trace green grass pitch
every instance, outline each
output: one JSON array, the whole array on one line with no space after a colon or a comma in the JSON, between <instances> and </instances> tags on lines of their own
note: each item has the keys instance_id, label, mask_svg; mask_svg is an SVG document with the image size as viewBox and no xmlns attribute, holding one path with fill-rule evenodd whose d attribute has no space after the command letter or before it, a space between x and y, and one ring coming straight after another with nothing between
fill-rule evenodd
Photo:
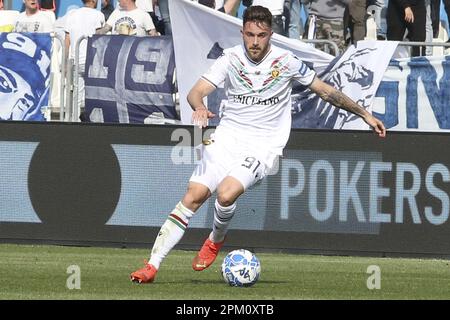
<instances>
[{"instance_id":1,"label":"green grass pitch","mask_svg":"<svg viewBox=\"0 0 450 320\"><path fill-rule=\"evenodd\" d=\"M450 299L450 270L449 261L429 259L405 259L304 255L272 253L257 253L262 265L261 277L257 284L249 288L238 288L230 287L221 279L220 266L226 252L222 252L212 267L202 272L193 271L190 265L195 252L175 250L165 259L154 284L138 285L130 282L129 273L142 266L144 259L148 256L149 250L56 246L38 246L2 244L0 248L0 299L138 299L181 300L265 300L280 299L287 300L310 299ZM80 289L69 289L66 282L72 274L67 272L70 265L77 265L80 269ZM368 267L373 265L378 266L380 271L380 289L368 289L367 284L373 274L368 272Z\"/></svg>"}]
</instances>

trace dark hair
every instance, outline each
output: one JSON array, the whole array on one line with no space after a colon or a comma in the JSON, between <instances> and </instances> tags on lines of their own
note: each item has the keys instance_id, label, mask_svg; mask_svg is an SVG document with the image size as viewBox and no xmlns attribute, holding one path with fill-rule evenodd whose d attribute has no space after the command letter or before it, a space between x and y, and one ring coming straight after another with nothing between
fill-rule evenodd
<instances>
[{"instance_id":1,"label":"dark hair","mask_svg":"<svg viewBox=\"0 0 450 320\"><path fill-rule=\"evenodd\" d=\"M54 0L40 0L39 2L42 9L55 11L56 9L56 1Z\"/></svg>"},{"instance_id":2,"label":"dark hair","mask_svg":"<svg viewBox=\"0 0 450 320\"><path fill-rule=\"evenodd\" d=\"M214 9L215 7L215 0L199 0L198 3Z\"/></svg>"},{"instance_id":3,"label":"dark hair","mask_svg":"<svg viewBox=\"0 0 450 320\"><path fill-rule=\"evenodd\" d=\"M246 22L254 21L253 22L261 23L265 24L271 28L272 26L272 15L269 9L265 7L261 6L250 6L244 11L243 18L243 24L244 26Z\"/></svg>"}]
</instances>

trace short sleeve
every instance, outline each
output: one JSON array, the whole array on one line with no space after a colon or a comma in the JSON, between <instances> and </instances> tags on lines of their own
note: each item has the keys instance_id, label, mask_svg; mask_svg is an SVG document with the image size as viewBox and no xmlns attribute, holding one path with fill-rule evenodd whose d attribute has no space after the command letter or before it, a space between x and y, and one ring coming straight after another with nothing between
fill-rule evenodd
<instances>
[{"instance_id":1,"label":"short sleeve","mask_svg":"<svg viewBox=\"0 0 450 320\"><path fill-rule=\"evenodd\" d=\"M118 14L118 10L116 8L111 14L106 22L106 24L113 28L114 30L115 28L115 23L117 19Z\"/></svg>"},{"instance_id":2,"label":"short sleeve","mask_svg":"<svg viewBox=\"0 0 450 320\"><path fill-rule=\"evenodd\" d=\"M290 64L290 68L293 73L293 79L297 81L301 84L305 86L309 86L313 81L316 75L315 71L311 70L306 64L293 54L292 57Z\"/></svg>"},{"instance_id":3,"label":"short sleeve","mask_svg":"<svg viewBox=\"0 0 450 320\"><path fill-rule=\"evenodd\" d=\"M96 23L95 28L96 30L103 27L105 23L105 18L103 14L99 14L101 15L98 15L98 19Z\"/></svg>"},{"instance_id":4,"label":"short sleeve","mask_svg":"<svg viewBox=\"0 0 450 320\"><path fill-rule=\"evenodd\" d=\"M216 87L217 87L223 82L224 82L227 76L229 63L229 59L228 59L227 55L223 54L223 55L219 57L209 69L207 72L202 75L203 79L209 82Z\"/></svg>"},{"instance_id":5,"label":"short sleeve","mask_svg":"<svg viewBox=\"0 0 450 320\"><path fill-rule=\"evenodd\" d=\"M155 27L151 17L150 16L150 15L145 12L144 11L144 16L143 14L144 20L144 28L147 32L151 30L155 29Z\"/></svg>"}]
</instances>

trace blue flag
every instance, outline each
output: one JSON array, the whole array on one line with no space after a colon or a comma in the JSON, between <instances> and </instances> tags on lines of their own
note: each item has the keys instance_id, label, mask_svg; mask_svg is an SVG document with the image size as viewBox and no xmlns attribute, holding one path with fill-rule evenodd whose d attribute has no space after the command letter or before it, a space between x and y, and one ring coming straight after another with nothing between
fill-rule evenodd
<instances>
[{"instance_id":1,"label":"blue flag","mask_svg":"<svg viewBox=\"0 0 450 320\"><path fill-rule=\"evenodd\" d=\"M49 34L39 33L0 33L0 120L15 120L46 121L42 110L48 106L49 96L50 68L51 48L52 40Z\"/></svg>"},{"instance_id":2,"label":"blue flag","mask_svg":"<svg viewBox=\"0 0 450 320\"><path fill-rule=\"evenodd\" d=\"M153 118L176 119L177 115L173 95L173 78L175 65L172 41L170 37L146 37L97 35L88 39L85 79L86 113L91 122L138 123L151 123Z\"/></svg>"}]
</instances>

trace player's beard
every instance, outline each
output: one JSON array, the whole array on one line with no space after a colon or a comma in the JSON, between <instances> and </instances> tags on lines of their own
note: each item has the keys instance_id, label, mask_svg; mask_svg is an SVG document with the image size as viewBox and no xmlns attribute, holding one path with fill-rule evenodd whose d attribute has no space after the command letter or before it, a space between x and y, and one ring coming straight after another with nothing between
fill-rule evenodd
<instances>
[{"instance_id":1,"label":"player's beard","mask_svg":"<svg viewBox=\"0 0 450 320\"><path fill-rule=\"evenodd\" d=\"M270 44L267 44L267 45L263 47L259 45L257 46L253 46L253 45L247 48L247 53L251 60L255 62L260 62L266 55L269 50L270 46Z\"/></svg>"}]
</instances>

